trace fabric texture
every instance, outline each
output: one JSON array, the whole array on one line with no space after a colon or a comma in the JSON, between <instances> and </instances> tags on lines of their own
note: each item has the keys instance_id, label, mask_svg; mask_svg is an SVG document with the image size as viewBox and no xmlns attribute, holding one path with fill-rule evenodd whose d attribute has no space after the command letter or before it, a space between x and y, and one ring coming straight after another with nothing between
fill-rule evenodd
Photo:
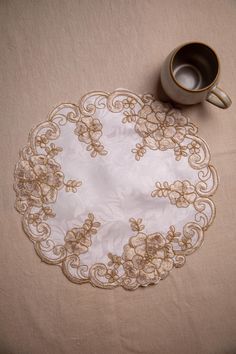
<instances>
[{"instance_id":1,"label":"fabric texture","mask_svg":"<svg viewBox=\"0 0 236 354\"><path fill-rule=\"evenodd\" d=\"M102 1L67 1L59 0L45 1L4 1L0 2L0 33L1 53L0 57L1 85L1 181L0 314L0 352L5 354L78 353L115 353L169 354L173 353L232 354L236 352L235 255L236 244L235 233L236 228L235 207L236 190L235 186L236 158L235 81L236 33L235 29L236 1L153 1ZM203 247L187 259L187 264L182 268L173 272L157 286L151 286L128 292L120 287L110 290L97 289L88 284L79 286L68 281L57 268L41 262L32 249L32 245L23 232L19 215L14 209L15 193L12 187L14 167L18 160L18 149L24 146L27 140L29 128L47 119L49 111L63 102L77 102L83 94L95 89L111 92L118 87L125 87L136 93L150 92L156 97L162 98L159 83L160 68L168 53L179 44L190 41L202 41L214 48L219 56L221 64L221 77L220 86L227 91L233 102L231 107L225 111L206 103L183 108L183 112L199 129L200 135L209 145L213 163L219 174L220 184L214 197L217 213L214 223L207 231Z\"/></svg>"}]
</instances>

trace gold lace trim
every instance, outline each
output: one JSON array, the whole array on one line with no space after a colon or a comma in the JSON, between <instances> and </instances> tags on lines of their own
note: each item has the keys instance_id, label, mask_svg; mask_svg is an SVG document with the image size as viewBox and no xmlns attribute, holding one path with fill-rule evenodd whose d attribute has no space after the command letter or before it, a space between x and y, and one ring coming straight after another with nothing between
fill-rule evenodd
<instances>
[{"instance_id":1,"label":"gold lace trim","mask_svg":"<svg viewBox=\"0 0 236 354\"><path fill-rule=\"evenodd\" d=\"M27 146L22 149L14 174L15 181L14 186L16 193L16 210L22 214L22 224L25 232L34 244L37 253L45 263L60 265L64 274L72 281L76 283L90 282L94 286L109 288L120 286L130 290L156 283L161 279L165 278L173 267L181 267L185 262L186 256L197 250L203 242L204 232L211 224L215 216L215 206L210 197L214 194L218 184L217 174L214 168L210 163L210 155L208 147L204 140L197 136L197 128L184 117L181 112L168 105L155 100L151 95L139 96L127 90L117 90L112 93L94 91L82 97L78 105L70 104L61 104L51 114L48 120L38 125L30 132ZM114 113L123 112L122 124L134 124L134 129L141 139L132 150L137 161L144 157L148 150L172 150L177 161L186 157L191 168L198 171L198 182L194 185L187 180L168 182L156 182L154 190L149 193L154 198L168 198L171 204L179 208L186 208L192 205L196 211L195 219L185 225L182 230L176 230L173 224L165 235L159 232L148 234L143 232L144 226L141 219L130 218L130 225L134 234L124 248L122 255L114 255L109 253L107 257L107 264L97 263L91 267L81 264L80 255L89 251L93 238L101 224L95 218L91 212L82 225L68 230L64 236L64 244L58 245L51 238L51 229L47 220L56 216L52 208L61 189L65 188L66 192L76 192L81 185L81 181L69 179L66 183L64 174L55 158L63 149L51 142L58 139L61 133L59 127L69 123L76 125L74 131L80 142L85 143L92 158L99 155L104 156L108 153L100 141L102 134L102 125L95 113L101 109L106 109Z\"/></svg>"}]
</instances>

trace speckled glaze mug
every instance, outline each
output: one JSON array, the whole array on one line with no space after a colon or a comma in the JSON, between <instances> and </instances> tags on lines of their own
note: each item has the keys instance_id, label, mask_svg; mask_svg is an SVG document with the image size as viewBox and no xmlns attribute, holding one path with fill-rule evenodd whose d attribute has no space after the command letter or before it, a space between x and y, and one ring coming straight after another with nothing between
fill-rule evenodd
<instances>
[{"instance_id":1,"label":"speckled glaze mug","mask_svg":"<svg viewBox=\"0 0 236 354\"><path fill-rule=\"evenodd\" d=\"M218 87L220 67L219 60L214 50L205 44L204 43L192 42L179 46L171 52L163 64L161 72L161 83L164 91L172 100L180 104L189 105L195 104L206 100L216 106L224 109L229 107L232 103L230 98L223 90Z\"/></svg>"}]
</instances>

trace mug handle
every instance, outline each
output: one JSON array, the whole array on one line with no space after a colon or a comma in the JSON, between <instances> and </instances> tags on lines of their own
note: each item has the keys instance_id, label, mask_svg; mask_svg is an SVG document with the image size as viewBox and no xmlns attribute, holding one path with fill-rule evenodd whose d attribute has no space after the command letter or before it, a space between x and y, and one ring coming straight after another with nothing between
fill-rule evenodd
<instances>
[{"instance_id":1,"label":"mug handle","mask_svg":"<svg viewBox=\"0 0 236 354\"><path fill-rule=\"evenodd\" d=\"M231 99L230 98L223 90L216 86L214 87L213 87L208 96L206 99L207 101L216 106L220 108L225 109L229 107L232 103Z\"/></svg>"}]
</instances>

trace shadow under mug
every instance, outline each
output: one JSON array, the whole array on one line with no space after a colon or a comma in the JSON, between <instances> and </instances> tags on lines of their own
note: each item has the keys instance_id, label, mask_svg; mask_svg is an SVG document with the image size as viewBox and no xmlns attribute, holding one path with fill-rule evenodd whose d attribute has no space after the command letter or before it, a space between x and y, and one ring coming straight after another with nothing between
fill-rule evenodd
<instances>
[{"instance_id":1,"label":"shadow under mug","mask_svg":"<svg viewBox=\"0 0 236 354\"><path fill-rule=\"evenodd\" d=\"M166 59L161 70L161 81L162 87L166 94L175 102L186 105L192 105L206 100L216 106L224 109L229 107L232 102L228 95L221 89L217 85L219 78L220 67L219 60L214 50L205 44L196 42L192 42L180 46L173 50Z\"/></svg>"}]
</instances>

